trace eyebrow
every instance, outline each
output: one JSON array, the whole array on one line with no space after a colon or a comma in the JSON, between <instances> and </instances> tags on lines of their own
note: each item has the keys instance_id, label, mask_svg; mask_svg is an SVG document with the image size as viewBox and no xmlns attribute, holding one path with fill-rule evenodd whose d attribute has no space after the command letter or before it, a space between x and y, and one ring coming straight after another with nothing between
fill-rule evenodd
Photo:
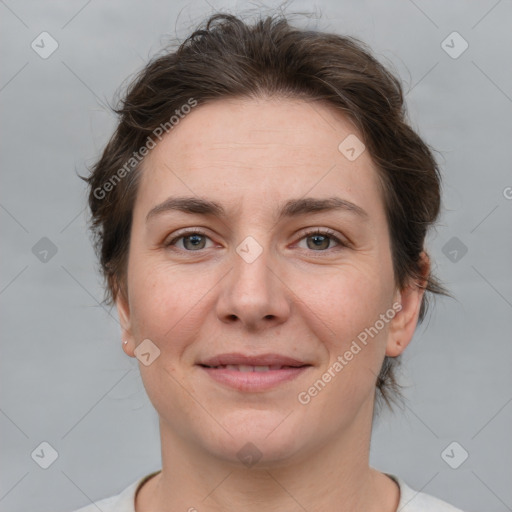
<instances>
[{"instance_id":1,"label":"eyebrow","mask_svg":"<svg viewBox=\"0 0 512 512\"><path fill-rule=\"evenodd\" d=\"M354 214L359 217L365 220L369 217L367 212L359 206L347 200L337 197L331 197L329 198L304 198L288 200L280 210L278 216L278 220L313 213L332 211L343 211ZM146 222L156 216L169 211L178 211L190 214L197 214L215 216L221 218L226 218L226 210L217 202L195 197L170 197L150 210L146 217Z\"/></svg>"}]
</instances>

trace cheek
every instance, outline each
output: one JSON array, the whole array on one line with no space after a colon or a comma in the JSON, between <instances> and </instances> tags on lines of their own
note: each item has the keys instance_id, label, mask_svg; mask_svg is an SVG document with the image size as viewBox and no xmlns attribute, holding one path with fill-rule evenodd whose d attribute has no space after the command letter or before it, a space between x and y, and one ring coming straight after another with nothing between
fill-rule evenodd
<instances>
[{"instance_id":1,"label":"cheek","mask_svg":"<svg viewBox=\"0 0 512 512\"><path fill-rule=\"evenodd\" d=\"M165 262L153 262L149 256L139 255L132 259L132 264L129 270L129 278L128 283L130 306L132 317L132 329L138 339L150 338L167 350L180 348L180 339L187 339L201 326L201 315L208 300L208 291L216 284L212 272L206 272L202 275L198 275L197 269L193 270L192 265L178 267Z\"/></svg>"},{"instance_id":2,"label":"cheek","mask_svg":"<svg viewBox=\"0 0 512 512\"><path fill-rule=\"evenodd\" d=\"M315 323L319 328L315 333L324 348L325 356L318 376L326 383L326 392L321 392L322 397L317 401L318 405L323 403L328 409L332 399L337 403L343 403L347 406L352 403L356 406L366 396L373 394L375 378L378 374L385 352L388 324L379 319L391 308L390 298L392 290L391 281L387 272L381 273L380 265L370 264L359 266L347 265L339 268L322 281L324 286L319 286L319 280L312 277L302 277L301 295L308 306L310 318L319 318L323 321Z\"/></svg>"},{"instance_id":3,"label":"cheek","mask_svg":"<svg viewBox=\"0 0 512 512\"><path fill-rule=\"evenodd\" d=\"M306 303L314 314L323 322L330 334L331 343L343 346L351 336L356 336L363 329L374 323L389 305L390 288L384 280L378 269L370 265L343 265L326 275L320 275L303 274L295 278L295 283L302 283L296 295Z\"/></svg>"}]
</instances>

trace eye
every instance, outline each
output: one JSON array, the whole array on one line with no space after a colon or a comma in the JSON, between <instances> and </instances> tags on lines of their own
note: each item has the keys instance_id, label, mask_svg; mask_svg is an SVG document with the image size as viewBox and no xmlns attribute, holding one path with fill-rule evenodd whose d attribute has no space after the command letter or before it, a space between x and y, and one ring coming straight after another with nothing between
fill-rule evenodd
<instances>
[{"instance_id":1,"label":"eye","mask_svg":"<svg viewBox=\"0 0 512 512\"><path fill-rule=\"evenodd\" d=\"M206 244L209 239L211 241L208 236L204 233L198 230L185 232L173 238L168 242L165 243L165 246L178 246L178 248L188 251L197 251L206 248ZM178 245L181 243L181 246Z\"/></svg>"},{"instance_id":2,"label":"eye","mask_svg":"<svg viewBox=\"0 0 512 512\"><path fill-rule=\"evenodd\" d=\"M306 248L314 251L321 252L334 247L331 245L334 241L335 245L334 246L346 246L332 231L328 230L322 230L318 229L305 233L301 240L301 242L306 239Z\"/></svg>"},{"instance_id":3,"label":"eye","mask_svg":"<svg viewBox=\"0 0 512 512\"><path fill-rule=\"evenodd\" d=\"M333 231L325 229L316 229L305 233L302 237L298 245L305 240L306 242L306 248L318 252L323 252L334 247L347 245L338 238ZM166 247L170 246L174 246L182 250L190 252L199 251L207 248L207 242L213 243L209 237L203 232L199 230L194 230L180 233L164 244Z\"/></svg>"}]
</instances>

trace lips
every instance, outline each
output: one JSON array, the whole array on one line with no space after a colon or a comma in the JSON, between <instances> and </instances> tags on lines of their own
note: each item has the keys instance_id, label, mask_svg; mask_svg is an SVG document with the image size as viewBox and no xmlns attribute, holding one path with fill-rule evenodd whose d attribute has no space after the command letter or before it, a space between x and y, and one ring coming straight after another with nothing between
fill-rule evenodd
<instances>
[{"instance_id":1,"label":"lips","mask_svg":"<svg viewBox=\"0 0 512 512\"><path fill-rule=\"evenodd\" d=\"M211 378L224 386L245 392L262 392L295 379L313 366L309 363L279 354L266 354L251 356L235 353L223 354L206 359L197 365Z\"/></svg>"}]
</instances>

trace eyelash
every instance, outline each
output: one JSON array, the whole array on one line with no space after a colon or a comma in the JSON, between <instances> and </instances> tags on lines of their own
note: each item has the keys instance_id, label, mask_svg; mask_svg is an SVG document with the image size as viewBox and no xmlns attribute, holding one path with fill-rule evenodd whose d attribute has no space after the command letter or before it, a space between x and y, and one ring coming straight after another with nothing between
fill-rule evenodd
<instances>
[{"instance_id":1,"label":"eyelash","mask_svg":"<svg viewBox=\"0 0 512 512\"><path fill-rule=\"evenodd\" d=\"M328 249L311 252L326 252L331 249L346 247L348 247L348 243L343 241L332 231L326 228L322 229L316 229L303 233L299 241L312 236L325 236L335 241L338 245ZM180 239L193 235L198 235L210 238L207 233L198 228L199 229L190 230L180 233L168 242L163 243L165 247L173 246ZM196 251L193 251L185 249L179 249L185 252L199 252L205 249L200 249Z\"/></svg>"}]
</instances>

